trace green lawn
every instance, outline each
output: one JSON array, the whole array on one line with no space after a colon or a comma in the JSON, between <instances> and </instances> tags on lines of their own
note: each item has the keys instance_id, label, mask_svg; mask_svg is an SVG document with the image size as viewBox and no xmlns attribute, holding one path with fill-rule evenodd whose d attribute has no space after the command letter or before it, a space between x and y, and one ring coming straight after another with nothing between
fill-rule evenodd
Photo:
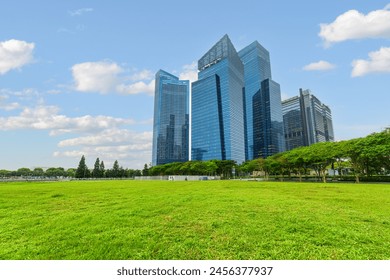
<instances>
[{"instance_id":1,"label":"green lawn","mask_svg":"<svg viewBox=\"0 0 390 280\"><path fill-rule=\"evenodd\" d=\"M96 181L76 182L28 183L0 183L0 259L197 259L390 259L390 184L338 184L228 181L184 182Z\"/></svg>"}]
</instances>

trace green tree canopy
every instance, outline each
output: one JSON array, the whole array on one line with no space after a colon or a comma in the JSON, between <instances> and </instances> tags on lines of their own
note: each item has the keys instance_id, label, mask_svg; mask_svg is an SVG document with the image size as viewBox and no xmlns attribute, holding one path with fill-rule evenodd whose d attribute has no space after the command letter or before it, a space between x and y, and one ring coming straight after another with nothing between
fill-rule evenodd
<instances>
[{"instance_id":1,"label":"green tree canopy","mask_svg":"<svg viewBox=\"0 0 390 280\"><path fill-rule=\"evenodd\" d=\"M90 174L89 170L86 164L84 154L81 158L77 169L75 175L76 178L88 178Z\"/></svg>"}]
</instances>

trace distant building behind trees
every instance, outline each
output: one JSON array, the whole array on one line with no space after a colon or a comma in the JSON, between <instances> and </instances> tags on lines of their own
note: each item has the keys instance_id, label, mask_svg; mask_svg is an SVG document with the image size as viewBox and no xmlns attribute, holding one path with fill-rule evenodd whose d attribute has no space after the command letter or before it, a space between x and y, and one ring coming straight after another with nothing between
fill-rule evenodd
<instances>
[{"instance_id":1,"label":"distant building behind trees","mask_svg":"<svg viewBox=\"0 0 390 280\"><path fill-rule=\"evenodd\" d=\"M286 150L291 150L298 147L307 146L317 143L324 142L334 142L334 135L332 117L331 111L329 107L321 102L317 97L312 94L310 90L304 90L300 89L300 95L282 101L282 106L284 129L286 146Z\"/></svg>"}]
</instances>

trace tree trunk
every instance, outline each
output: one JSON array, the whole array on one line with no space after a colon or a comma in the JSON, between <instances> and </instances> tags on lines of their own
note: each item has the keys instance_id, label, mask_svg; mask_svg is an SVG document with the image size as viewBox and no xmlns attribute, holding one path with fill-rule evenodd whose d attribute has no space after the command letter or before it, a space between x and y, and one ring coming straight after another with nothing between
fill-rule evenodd
<instances>
[{"instance_id":1,"label":"tree trunk","mask_svg":"<svg viewBox=\"0 0 390 280\"><path fill-rule=\"evenodd\" d=\"M360 183L359 176L357 173L355 176L355 183Z\"/></svg>"}]
</instances>

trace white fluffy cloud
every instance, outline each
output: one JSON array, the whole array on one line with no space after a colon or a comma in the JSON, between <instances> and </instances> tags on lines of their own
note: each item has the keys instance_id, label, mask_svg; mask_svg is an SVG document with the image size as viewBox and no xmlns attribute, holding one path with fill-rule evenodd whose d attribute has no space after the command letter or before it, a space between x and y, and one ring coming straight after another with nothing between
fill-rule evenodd
<instances>
[{"instance_id":1,"label":"white fluffy cloud","mask_svg":"<svg viewBox=\"0 0 390 280\"><path fill-rule=\"evenodd\" d=\"M97 62L86 62L74 65L71 69L74 82L74 89L81 92L88 92L105 94L110 93L116 93L128 95L141 94L154 95L155 85L154 74L149 70L143 70L127 75L125 70L115 62L103 61L99 61ZM182 80L188 80L192 83L198 79L197 63L193 62L192 64L184 65L178 77Z\"/></svg>"},{"instance_id":2,"label":"white fluffy cloud","mask_svg":"<svg viewBox=\"0 0 390 280\"><path fill-rule=\"evenodd\" d=\"M322 60L317 62L311 63L303 67L303 70L308 71L324 71L333 69L336 67L335 65L330 63Z\"/></svg>"},{"instance_id":3,"label":"white fluffy cloud","mask_svg":"<svg viewBox=\"0 0 390 280\"><path fill-rule=\"evenodd\" d=\"M72 67L72 72L75 83L75 89L82 92L98 92L104 94L114 90L120 81L118 75L123 71L121 67L115 63L104 61L99 62L88 62L77 64Z\"/></svg>"},{"instance_id":4,"label":"white fluffy cloud","mask_svg":"<svg viewBox=\"0 0 390 280\"><path fill-rule=\"evenodd\" d=\"M352 63L353 68L351 76L353 77L363 76L370 73L380 73L378 72L390 73L390 48L382 47L380 50L369 53L369 60L354 60Z\"/></svg>"},{"instance_id":5,"label":"white fluffy cloud","mask_svg":"<svg viewBox=\"0 0 390 280\"><path fill-rule=\"evenodd\" d=\"M154 80L150 81L154 75L148 70L143 70L128 77L119 75L125 73L124 69L114 62L101 61L99 62L87 62L74 65L71 69L74 81L74 86L77 91L84 92L95 92L103 94L111 93L130 94L138 94L143 93L153 95L154 91ZM126 80L132 81L132 83L127 83Z\"/></svg>"},{"instance_id":6,"label":"white fluffy cloud","mask_svg":"<svg viewBox=\"0 0 390 280\"><path fill-rule=\"evenodd\" d=\"M22 67L27 64L31 63L33 60L33 51L35 46L34 43L29 43L22 41L13 39L6 41L0 42L0 75L2 75L13 69L18 69Z\"/></svg>"},{"instance_id":7,"label":"white fluffy cloud","mask_svg":"<svg viewBox=\"0 0 390 280\"><path fill-rule=\"evenodd\" d=\"M320 24L321 29L319 35L324 41L326 46L339 42L352 39L375 38L390 38L390 13L389 9L390 5L387 5L384 9L373 11L365 15L356 10L350 10L337 17L335 21L329 24Z\"/></svg>"},{"instance_id":8,"label":"white fluffy cloud","mask_svg":"<svg viewBox=\"0 0 390 280\"><path fill-rule=\"evenodd\" d=\"M149 95L154 95L155 84L155 80L149 81L151 82L146 83L143 81L139 81L132 84L121 84L117 85L116 90L118 93L125 94L134 94L145 93Z\"/></svg>"}]
</instances>

